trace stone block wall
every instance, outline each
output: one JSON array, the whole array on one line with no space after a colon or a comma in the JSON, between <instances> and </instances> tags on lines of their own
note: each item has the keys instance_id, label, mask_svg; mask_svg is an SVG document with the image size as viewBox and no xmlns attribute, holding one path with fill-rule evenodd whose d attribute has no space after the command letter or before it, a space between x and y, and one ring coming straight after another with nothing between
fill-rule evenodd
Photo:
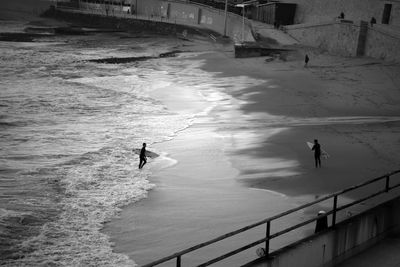
<instances>
[{"instance_id":1,"label":"stone block wall","mask_svg":"<svg viewBox=\"0 0 400 267\"><path fill-rule=\"evenodd\" d=\"M391 22L390 20L389 25L393 25L399 27L400 27L400 1L397 1L397 3L393 4L392 14L394 14L391 17ZM391 3L388 1L387 1L387 2Z\"/></svg>"},{"instance_id":2,"label":"stone block wall","mask_svg":"<svg viewBox=\"0 0 400 267\"><path fill-rule=\"evenodd\" d=\"M383 10L385 4L392 4L391 18L389 24L390 25L400 27L400 1L396 0L283 0L283 2L296 3L297 7L295 19L295 24L306 23L314 23L333 19L338 17L342 11L345 15L345 19L356 21L364 20L369 22L372 17L375 17L379 25L382 20Z\"/></svg>"},{"instance_id":3,"label":"stone block wall","mask_svg":"<svg viewBox=\"0 0 400 267\"><path fill-rule=\"evenodd\" d=\"M355 56L357 46L359 31L359 26L351 23L329 22L328 23L312 24L306 24L287 26L286 29L287 33L303 44L308 46L317 47L324 51L326 51L333 54L345 56Z\"/></svg>"},{"instance_id":4,"label":"stone block wall","mask_svg":"<svg viewBox=\"0 0 400 267\"><path fill-rule=\"evenodd\" d=\"M369 27L367 37L365 51L365 55L370 57L382 59L386 61L400 62L400 32L391 30L391 28L384 25L376 25L373 27Z\"/></svg>"}]
</instances>

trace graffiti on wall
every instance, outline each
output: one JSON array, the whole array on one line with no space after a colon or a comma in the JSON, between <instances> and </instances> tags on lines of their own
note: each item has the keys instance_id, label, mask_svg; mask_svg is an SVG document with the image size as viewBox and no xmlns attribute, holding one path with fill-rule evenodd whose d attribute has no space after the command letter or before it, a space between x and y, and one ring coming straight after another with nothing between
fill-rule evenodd
<instances>
[{"instance_id":1,"label":"graffiti on wall","mask_svg":"<svg viewBox=\"0 0 400 267\"><path fill-rule=\"evenodd\" d=\"M172 18L177 18L187 20L195 20L196 17L194 13L182 11L178 12L180 11L172 11L171 14Z\"/></svg>"},{"instance_id":2,"label":"graffiti on wall","mask_svg":"<svg viewBox=\"0 0 400 267\"><path fill-rule=\"evenodd\" d=\"M213 20L212 17L208 17L204 15L202 16L201 17L201 22L199 23L203 24L207 24L209 25L213 24Z\"/></svg>"}]
</instances>

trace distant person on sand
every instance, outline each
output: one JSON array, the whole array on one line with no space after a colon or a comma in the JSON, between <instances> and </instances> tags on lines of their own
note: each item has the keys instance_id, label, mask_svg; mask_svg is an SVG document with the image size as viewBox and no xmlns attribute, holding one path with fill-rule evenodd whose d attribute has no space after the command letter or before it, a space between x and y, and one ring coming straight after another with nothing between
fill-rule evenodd
<instances>
[{"instance_id":1,"label":"distant person on sand","mask_svg":"<svg viewBox=\"0 0 400 267\"><path fill-rule=\"evenodd\" d=\"M305 56L305 65L303 66L307 67L309 60L309 58L307 54Z\"/></svg>"},{"instance_id":2,"label":"distant person on sand","mask_svg":"<svg viewBox=\"0 0 400 267\"><path fill-rule=\"evenodd\" d=\"M372 17L370 22L371 26L372 28L374 23L375 25L376 23L376 19L373 17Z\"/></svg>"},{"instance_id":3,"label":"distant person on sand","mask_svg":"<svg viewBox=\"0 0 400 267\"><path fill-rule=\"evenodd\" d=\"M146 143L143 143L143 146L140 152L140 156L139 156L140 158L139 169L143 168L143 166L147 163L146 150Z\"/></svg>"},{"instance_id":4,"label":"distant person on sand","mask_svg":"<svg viewBox=\"0 0 400 267\"><path fill-rule=\"evenodd\" d=\"M314 152L315 164L316 168L320 167L321 169L321 148L320 144L319 144L317 139L314 140L314 144L312 148L312 149Z\"/></svg>"},{"instance_id":5,"label":"distant person on sand","mask_svg":"<svg viewBox=\"0 0 400 267\"><path fill-rule=\"evenodd\" d=\"M339 19L344 19L345 17L344 13L342 11L339 16Z\"/></svg>"}]
</instances>

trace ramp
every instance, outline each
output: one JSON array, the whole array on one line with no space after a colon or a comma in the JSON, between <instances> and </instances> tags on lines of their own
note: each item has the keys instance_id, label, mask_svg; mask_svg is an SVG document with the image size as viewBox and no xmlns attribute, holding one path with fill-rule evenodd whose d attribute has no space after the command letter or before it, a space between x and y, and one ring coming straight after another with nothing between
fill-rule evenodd
<instances>
[{"instance_id":1,"label":"ramp","mask_svg":"<svg viewBox=\"0 0 400 267\"><path fill-rule=\"evenodd\" d=\"M251 21L253 30L259 42L260 42L271 47L281 47L297 45L300 43L295 39L281 30L277 29L274 28L273 25L263 23L256 21Z\"/></svg>"}]
</instances>

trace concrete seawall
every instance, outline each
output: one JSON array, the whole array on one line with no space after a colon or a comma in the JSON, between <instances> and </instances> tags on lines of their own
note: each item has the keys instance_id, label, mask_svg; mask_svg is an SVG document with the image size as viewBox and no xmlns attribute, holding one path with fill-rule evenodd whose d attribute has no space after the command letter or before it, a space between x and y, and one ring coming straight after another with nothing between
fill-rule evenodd
<instances>
[{"instance_id":1,"label":"concrete seawall","mask_svg":"<svg viewBox=\"0 0 400 267\"><path fill-rule=\"evenodd\" d=\"M222 35L226 34L236 42L251 42L255 41L252 32L251 23L245 18L244 23L242 17L228 12L227 18L226 29L225 28L225 14L223 10L216 9L203 5L169 1L159 1L149 0L143 1L137 0L137 7L132 7L132 11L129 15L122 6L114 6L112 9L106 10L104 5L85 2L80 2L80 10L93 14L131 19L136 19L148 21L157 21L165 23L185 25L191 27L205 29L213 31Z\"/></svg>"},{"instance_id":2,"label":"concrete seawall","mask_svg":"<svg viewBox=\"0 0 400 267\"><path fill-rule=\"evenodd\" d=\"M365 47L365 55L370 57L383 59L389 61L393 61L400 62L400 31L394 31L389 27L385 25L374 25L373 27L369 27Z\"/></svg>"},{"instance_id":3,"label":"concrete seawall","mask_svg":"<svg viewBox=\"0 0 400 267\"><path fill-rule=\"evenodd\" d=\"M272 253L270 258L266 260L259 259L245 266L280 267L293 267L291 266L304 267L333 266L349 258L375 244L390 234L397 233L400 231L400 215L398 211L400 208L400 197L389 201L338 224L333 228L324 231L286 247Z\"/></svg>"},{"instance_id":4,"label":"concrete seawall","mask_svg":"<svg viewBox=\"0 0 400 267\"><path fill-rule=\"evenodd\" d=\"M323 13L316 12L324 7L320 4L312 7L299 0L298 16L304 15L301 20L311 21L308 23L285 26L287 33L304 45L308 46L317 47L329 53L346 57L361 56L368 56L394 62L400 62L400 33L398 29L390 25L377 24L373 26L369 25L366 32L360 33L360 21L331 19L325 20L337 12L338 7L333 8L327 3L326 9ZM226 27L225 26L225 14L223 10L216 9L203 5L171 1L138 0L135 6L125 6L97 4L81 1L79 12L110 18L118 18L137 22L128 22L135 27L170 29L173 24L173 31L183 31L183 26L212 31L218 34L228 36L236 43L255 42L254 33L251 22L235 14L228 13ZM346 10L351 11L350 17L366 19L362 12L352 9L358 1L352 0L348 2L339 1ZM369 0L370 6L362 8L372 11L382 5L375 0ZM392 17L392 22L397 21Z\"/></svg>"},{"instance_id":5,"label":"concrete seawall","mask_svg":"<svg viewBox=\"0 0 400 267\"><path fill-rule=\"evenodd\" d=\"M92 27L101 27L119 30L125 30L133 32L143 32L148 31L160 34L180 34L185 31L190 34L199 34L200 32L193 28L178 24L166 23L161 21L134 19L128 17L108 16L98 14L79 12L74 10L50 9L43 15L51 17L55 17L62 20L71 21ZM206 35L207 31L202 32ZM212 31L208 31L208 33L212 33Z\"/></svg>"},{"instance_id":6,"label":"concrete seawall","mask_svg":"<svg viewBox=\"0 0 400 267\"><path fill-rule=\"evenodd\" d=\"M360 40L360 22L355 22L343 20L343 21L338 20L336 21L329 21L317 23L310 23L286 26L286 32L301 43L309 46L316 47L333 54L349 57L357 56L357 49L360 45L363 46L364 56L378 58L387 61L400 62L400 36L400 32L387 25L369 25L366 34L366 38L361 41L366 42L359 44Z\"/></svg>"},{"instance_id":7,"label":"concrete seawall","mask_svg":"<svg viewBox=\"0 0 400 267\"><path fill-rule=\"evenodd\" d=\"M308 24L303 24L287 26L286 29L287 33L304 45L316 47L334 54L345 56L355 56L356 54L357 43L359 31L359 26L352 23L344 23L332 21Z\"/></svg>"},{"instance_id":8,"label":"concrete seawall","mask_svg":"<svg viewBox=\"0 0 400 267\"><path fill-rule=\"evenodd\" d=\"M357 51L363 51L362 55L385 60L390 61L400 62L400 1L365 0L283 0L283 2L297 3L295 21L296 25L288 26L288 33L298 40L303 44L320 48L330 53L345 56L357 56ZM369 26L366 34L366 38L359 38L360 22L363 21L369 23L373 16L377 22L373 27ZM350 23L339 22L338 17L343 11L344 19ZM387 7L390 7L389 15L385 12ZM357 40L361 40L366 43L359 44Z\"/></svg>"},{"instance_id":9,"label":"concrete seawall","mask_svg":"<svg viewBox=\"0 0 400 267\"><path fill-rule=\"evenodd\" d=\"M384 11L385 4L391 4L392 6L391 16L389 21L389 25L400 27L400 1L366 0L337 0L333 1L329 0L282 0L285 2L296 3L297 7L295 19L295 24L306 23L317 23L321 21L331 20L338 17L342 11L345 15L345 19L356 21L364 20L369 22L372 17L375 17L380 24Z\"/></svg>"}]
</instances>

